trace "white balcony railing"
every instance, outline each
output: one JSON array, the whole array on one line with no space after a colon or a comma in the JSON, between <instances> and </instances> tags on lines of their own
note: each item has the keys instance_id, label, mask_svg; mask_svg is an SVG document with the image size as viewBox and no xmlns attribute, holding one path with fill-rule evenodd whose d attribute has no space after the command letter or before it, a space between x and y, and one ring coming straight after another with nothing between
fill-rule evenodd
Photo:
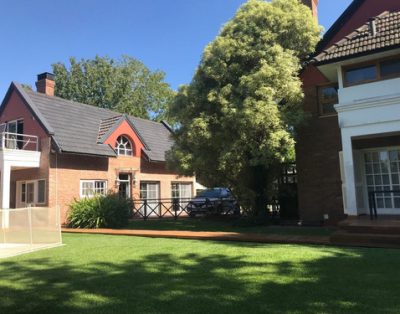
<instances>
[{"instance_id":1,"label":"white balcony railing","mask_svg":"<svg viewBox=\"0 0 400 314\"><path fill-rule=\"evenodd\" d=\"M1 134L0 141L0 147L3 151L5 149L22 150L35 151L39 151L39 141L38 136L15 133L6 132L2 132Z\"/></svg>"}]
</instances>

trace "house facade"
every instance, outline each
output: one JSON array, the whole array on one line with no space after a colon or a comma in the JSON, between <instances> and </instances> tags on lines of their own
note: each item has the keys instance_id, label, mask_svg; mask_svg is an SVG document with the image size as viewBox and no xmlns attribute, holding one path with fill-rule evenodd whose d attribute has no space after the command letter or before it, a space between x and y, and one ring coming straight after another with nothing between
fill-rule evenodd
<instances>
[{"instance_id":1,"label":"house facade","mask_svg":"<svg viewBox=\"0 0 400 314\"><path fill-rule=\"evenodd\" d=\"M1 177L0 188L1 208L17 208L31 206L61 207L61 222L65 222L69 205L73 200L113 191L121 196L136 199L185 198L190 197L194 194L195 184L195 177L181 177L167 169L165 155L173 144L170 127L164 122L160 123L125 115L108 110L63 99L54 96L54 79L52 74L44 73L38 76L37 92L26 89L14 81L10 86L1 106L0 117L0 132L1 136L0 165Z\"/></svg>"},{"instance_id":2,"label":"house facade","mask_svg":"<svg viewBox=\"0 0 400 314\"><path fill-rule=\"evenodd\" d=\"M304 108L310 117L305 125L298 129L297 157L298 175L299 213L302 220L312 222L330 221L336 222L348 216L368 215L372 198L380 215L400 215L400 186L400 0L354 0L329 30L325 34L318 46L314 57L306 66L301 74L305 96Z\"/></svg>"}]
</instances>

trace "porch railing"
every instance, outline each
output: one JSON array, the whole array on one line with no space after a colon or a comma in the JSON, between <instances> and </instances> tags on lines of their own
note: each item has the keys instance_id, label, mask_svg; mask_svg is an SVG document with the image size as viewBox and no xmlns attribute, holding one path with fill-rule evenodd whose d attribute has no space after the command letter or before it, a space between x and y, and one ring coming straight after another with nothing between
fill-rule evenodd
<instances>
[{"instance_id":1,"label":"porch railing","mask_svg":"<svg viewBox=\"0 0 400 314\"><path fill-rule=\"evenodd\" d=\"M376 219L378 218L377 207L377 195L381 194L384 195L390 195L393 197L394 194L398 194L399 198L400 196L400 190L386 190L384 191L370 191L368 194L369 206L370 216L371 220Z\"/></svg>"},{"instance_id":2,"label":"porch railing","mask_svg":"<svg viewBox=\"0 0 400 314\"><path fill-rule=\"evenodd\" d=\"M0 144L1 149L27 150L32 151L39 151L39 141L38 136L15 133L6 132L2 132L0 138L1 143Z\"/></svg>"},{"instance_id":3,"label":"porch railing","mask_svg":"<svg viewBox=\"0 0 400 314\"><path fill-rule=\"evenodd\" d=\"M234 213L234 207L229 205L233 200L223 199L211 200L207 199L199 205L199 202L190 198L170 198L168 199L146 199L134 200L134 207L132 213L133 218L146 220L149 218L172 218L177 219L180 217L190 217L193 213L198 214L213 214L213 213L226 216Z\"/></svg>"}]
</instances>

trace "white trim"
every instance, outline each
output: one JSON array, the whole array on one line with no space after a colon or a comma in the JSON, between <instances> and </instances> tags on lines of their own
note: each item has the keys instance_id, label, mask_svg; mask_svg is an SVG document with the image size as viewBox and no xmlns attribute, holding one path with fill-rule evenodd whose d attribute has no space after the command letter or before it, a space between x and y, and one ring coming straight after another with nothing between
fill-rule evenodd
<instances>
[{"instance_id":1,"label":"white trim","mask_svg":"<svg viewBox=\"0 0 400 314\"><path fill-rule=\"evenodd\" d=\"M386 96L381 96L354 100L354 102L346 103L339 103L334 106L338 113L343 112L356 110L369 108L378 107L389 105L398 105L400 102L400 93L390 95Z\"/></svg>"},{"instance_id":2,"label":"white trim","mask_svg":"<svg viewBox=\"0 0 400 314\"><path fill-rule=\"evenodd\" d=\"M128 173L119 173L118 175L117 182L118 186L118 190L119 190L120 184L123 183L127 183L127 193L126 198L131 198L131 194L132 185L131 180L132 182L132 175ZM127 175L128 177L128 179L123 180L120 179L120 175Z\"/></svg>"},{"instance_id":3,"label":"white trim","mask_svg":"<svg viewBox=\"0 0 400 314\"><path fill-rule=\"evenodd\" d=\"M48 198L47 187L48 183L46 178L38 178L40 179L28 180L20 180L16 181L16 187L15 204L17 208L20 207L32 206L43 205L47 204ZM27 203L27 194L25 189L25 202L23 202L21 198L22 194L22 184L26 185L31 183L35 184L34 185L34 199L33 203ZM38 198L39 188L39 184L38 186L39 181L43 181L45 182L44 193L44 202L39 202Z\"/></svg>"},{"instance_id":4,"label":"white trim","mask_svg":"<svg viewBox=\"0 0 400 314\"><path fill-rule=\"evenodd\" d=\"M360 150L363 154L367 153L376 152L378 153L383 151L396 150L400 151L400 146L387 146L383 147L380 147L364 149ZM399 215L400 213L400 208L395 207L393 208L377 208L378 212L378 214L380 213L394 215ZM367 176L365 168L365 160L363 160L363 170L364 192L364 201L368 201L368 193ZM391 169L389 164L389 172L388 174L390 183L389 183L392 188L393 185L392 180L392 174ZM391 195L392 201L393 199L393 195ZM397 185L399 184L394 184ZM394 201L393 204L394 206Z\"/></svg>"},{"instance_id":5,"label":"white trim","mask_svg":"<svg viewBox=\"0 0 400 314\"><path fill-rule=\"evenodd\" d=\"M81 178L80 183L80 198L91 198L95 196L96 195L105 195L107 194L108 186L108 180L102 179L83 180ZM83 195L82 192L83 187L83 183L93 183L93 190L95 190L95 186L96 182L101 182L105 183L104 190L105 190L104 194L102 193L93 193L93 195Z\"/></svg>"}]
</instances>

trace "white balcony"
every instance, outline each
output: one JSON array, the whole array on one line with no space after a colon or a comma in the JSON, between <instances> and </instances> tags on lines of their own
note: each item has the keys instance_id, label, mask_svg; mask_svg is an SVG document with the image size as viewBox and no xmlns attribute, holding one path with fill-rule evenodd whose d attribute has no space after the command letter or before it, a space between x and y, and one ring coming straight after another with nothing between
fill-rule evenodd
<instances>
[{"instance_id":1,"label":"white balcony","mask_svg":"<svg viewBox=\"0 0 400 314\"><path fill-rule=\"evenodd\" d=\"M10 184L11 170L17 170L31 168L40 168L40 161L41 153L39 147L39 139L37 136L7 132L2 132L0 135L0 170L1 174L0 189L0 204L2 209L7 209L10 205Z\"/></svg>"},{"instance_id":2,"label":"white balcony","mask_svg":"<svg viewBox=\"0 0 400 314\"><path fill-rule=\"evenodd\" d=\"M25 168L40 167L40 161L39 140L37 136L22 134L3 132L0 138L0 162L9 164L13 169Z\"/></svg>"}]
</instances>

